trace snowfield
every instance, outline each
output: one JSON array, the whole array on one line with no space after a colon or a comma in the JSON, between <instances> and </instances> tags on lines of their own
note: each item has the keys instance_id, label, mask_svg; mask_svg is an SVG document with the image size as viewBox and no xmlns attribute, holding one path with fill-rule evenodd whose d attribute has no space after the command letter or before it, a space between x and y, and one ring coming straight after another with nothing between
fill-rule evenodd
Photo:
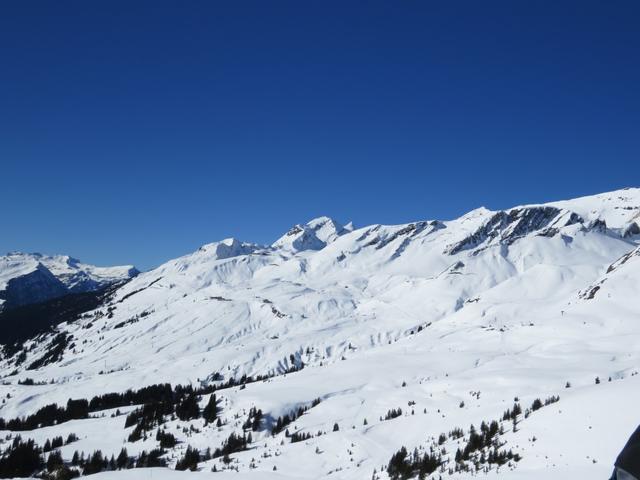
<instances>
[{"instance_id":1,"label":"snowfield","mask_svg":"<svg viewBox=\"0 0 640 480\"><path fill-rule=\"evenodd\" d=\"M543 205L529 205L498 212L480 208L452 221L429 220L400 225L357 228L323 217L295 226L269 247L227 238L141 274L114 292L99 308L4 353L0 361L0 416L6 420L31 414L43 406L166 382L203 388L248 376L266 375L266 380L216 390L220 422L207 424L203 418L183 420L168 416L160 425L179 440L163 454L169 468L104 471L94 475L97 480L210 478L259 479L386 479L389 460L400 448L437 453L442 464L429 478L469 479L480 474L504 480L563 479L608 479L616 456L640 420L640 348L640 190L635 188ZM64 460L70 462L75 451L117 456L124 446L131 457L158 447L157 426L138 441L127 441L135 427L125 427L125 417L140 404L94 412L90 416L28 431L0 431L0 451L9 445L8 437L18 434L41 445L53 437L74 434L80 439L59 448ZM494 438L502 451L518 455L501 465L481 461L490 451L478 451L475 460L456 462L456 449L464 449L473 427L496 420L501 430ZM197 473L171 470L190 445L202 452L219 448L232 433L253 435L247 450L199 462ZM273 431L277 419L301 407L310 407L279 433ZM242 429L252 407L265 413L258 429ZM503 415L516 403L523 408L513 421ZM531 408L535 401L558 397L540 408ZM210 393L199 397L200 409L208 403ZM311 436L292 443L293 433ZM393 408L402 412L384 419ZM449 434L461 428L461 437Z\"/></svg>"}]
</instances>

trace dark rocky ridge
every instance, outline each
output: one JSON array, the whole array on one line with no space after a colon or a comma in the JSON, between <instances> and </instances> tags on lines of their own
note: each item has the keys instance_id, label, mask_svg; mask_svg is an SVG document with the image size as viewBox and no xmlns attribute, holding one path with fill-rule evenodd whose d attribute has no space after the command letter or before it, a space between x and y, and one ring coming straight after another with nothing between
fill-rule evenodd
<instances>
[{"instance_id":1,"label":"dark rocky ridge","mask_svg":"<svg viewBox=\"0 0 640 480\"><path fill-rule=\"evenodd\" d=\"M499 243L509 245L525 235L536 232L550 236L546 229L556 224L565 214L569 213L568 219L561 226L567 226L578 223L584 223L583 219L575 213L548 206L519 208L506 211L500 211L495 214L473 233L462 240L449 246L445 253L454 255L463 251L474 249L499 237Z\"/></svg>"}]
</instances>

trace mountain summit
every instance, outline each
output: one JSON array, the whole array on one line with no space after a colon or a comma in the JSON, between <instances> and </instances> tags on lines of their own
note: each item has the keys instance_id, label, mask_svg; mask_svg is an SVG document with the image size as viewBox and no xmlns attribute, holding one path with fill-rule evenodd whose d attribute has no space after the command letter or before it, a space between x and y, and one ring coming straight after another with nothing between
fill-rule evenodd
<instances>
[{"instance_id":1,"label":"mountain summit","mask_svg":"<svg viewBox=\"0 0 640 480\"><path fill-rule=\"evenodd\" d=\"M275 242L273 243L273 247L292 251L315 250L320 250L328 244L333 242L340 236L353 230L351 223L348 228L346 228L331 218L323 216L314 219L302 225L298 224L294 225L288 232Z\"/></svg>"}]
</instances>

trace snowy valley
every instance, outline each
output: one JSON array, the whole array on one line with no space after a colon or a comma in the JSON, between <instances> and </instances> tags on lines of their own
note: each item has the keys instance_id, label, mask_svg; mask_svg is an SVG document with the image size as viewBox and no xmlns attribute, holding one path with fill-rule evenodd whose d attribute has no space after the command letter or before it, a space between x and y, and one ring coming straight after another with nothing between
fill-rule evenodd
<instances>
[{"instance_id":1,"label":"snowy valley","mask_svg":"<svg viewBox=\"0 0 640 480\"><path fill-rule=\"evenodd\" d=\"M479 475L507 480L608 478L617 453L640 422L636 406L640 396L640 189L633 188L570 200L492 211L482 207L453 220L424 220L402 225L354 226L323 217L295 226L269 246L225 238L141 274L132 267L94 268L67 257L15 254L0 258L0 320L34 318L43 329L5 341L0 358L0 452L40 450L33 470L54 478L71 478L77 472L108 480L149 478L350 479L424 478L465 479ZM51 304L33 314L33 304L90 292L90 301Z\"/></svg>"}]
</instances>

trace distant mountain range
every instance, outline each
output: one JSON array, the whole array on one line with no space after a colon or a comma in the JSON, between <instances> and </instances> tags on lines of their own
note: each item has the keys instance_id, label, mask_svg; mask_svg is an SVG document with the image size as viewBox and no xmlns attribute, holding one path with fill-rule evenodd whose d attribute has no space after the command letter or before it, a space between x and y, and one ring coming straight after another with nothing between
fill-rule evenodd
<instances>
[{"instance_id":1,"label":"distant mountain range","mask_svg":"<svg viewBox=\"0 0 640 480\"><path fill-rule=\"evenodd\" d=\"M63 255L11 254L0 258L0 325L29 325L20 336L5 337L0 364L0 415L5 421L0 437L17 433L42 445L50 438L74 434L79 438L59 447L65 468L81 471L86 467L71 463L76 450L88 457L98 448L107 460L126 448L124 471L113 471L98 462L85 471L99 479L136 478L126 465L182 467L218 472L214 478L297 479L475 478L478 474L507 479L607 478L616 453L639 421L636 411L640 378L640 188L631 188L587 197L495 211L479 208L453 220L427 219L399 225L353 226L325 217L298 224L269 246L229 239L212 243L142 274L132 267L95 268ZM161 469L149 471L162 480L194 475ZM28 419L51 402L68 409L60 413L52 409ZM66 402L69 398L87 400L87 411Z\"/></svg>"},{"instance_id":2,"label":"distant mountain range","mask_svg":"<svg viewBox=\"0 0 640 480\"><path fill-rule=\"evenodd\" d=\"M12 252L0 258L0 309L8 309L45 301L72 293L80 293L98 290L113 284L130 280L140 272L132 266L106 267L98 267L82 263L78 260L64 255L49 256L36 253L28 253Z\"/></svg>"}]
</instances>

